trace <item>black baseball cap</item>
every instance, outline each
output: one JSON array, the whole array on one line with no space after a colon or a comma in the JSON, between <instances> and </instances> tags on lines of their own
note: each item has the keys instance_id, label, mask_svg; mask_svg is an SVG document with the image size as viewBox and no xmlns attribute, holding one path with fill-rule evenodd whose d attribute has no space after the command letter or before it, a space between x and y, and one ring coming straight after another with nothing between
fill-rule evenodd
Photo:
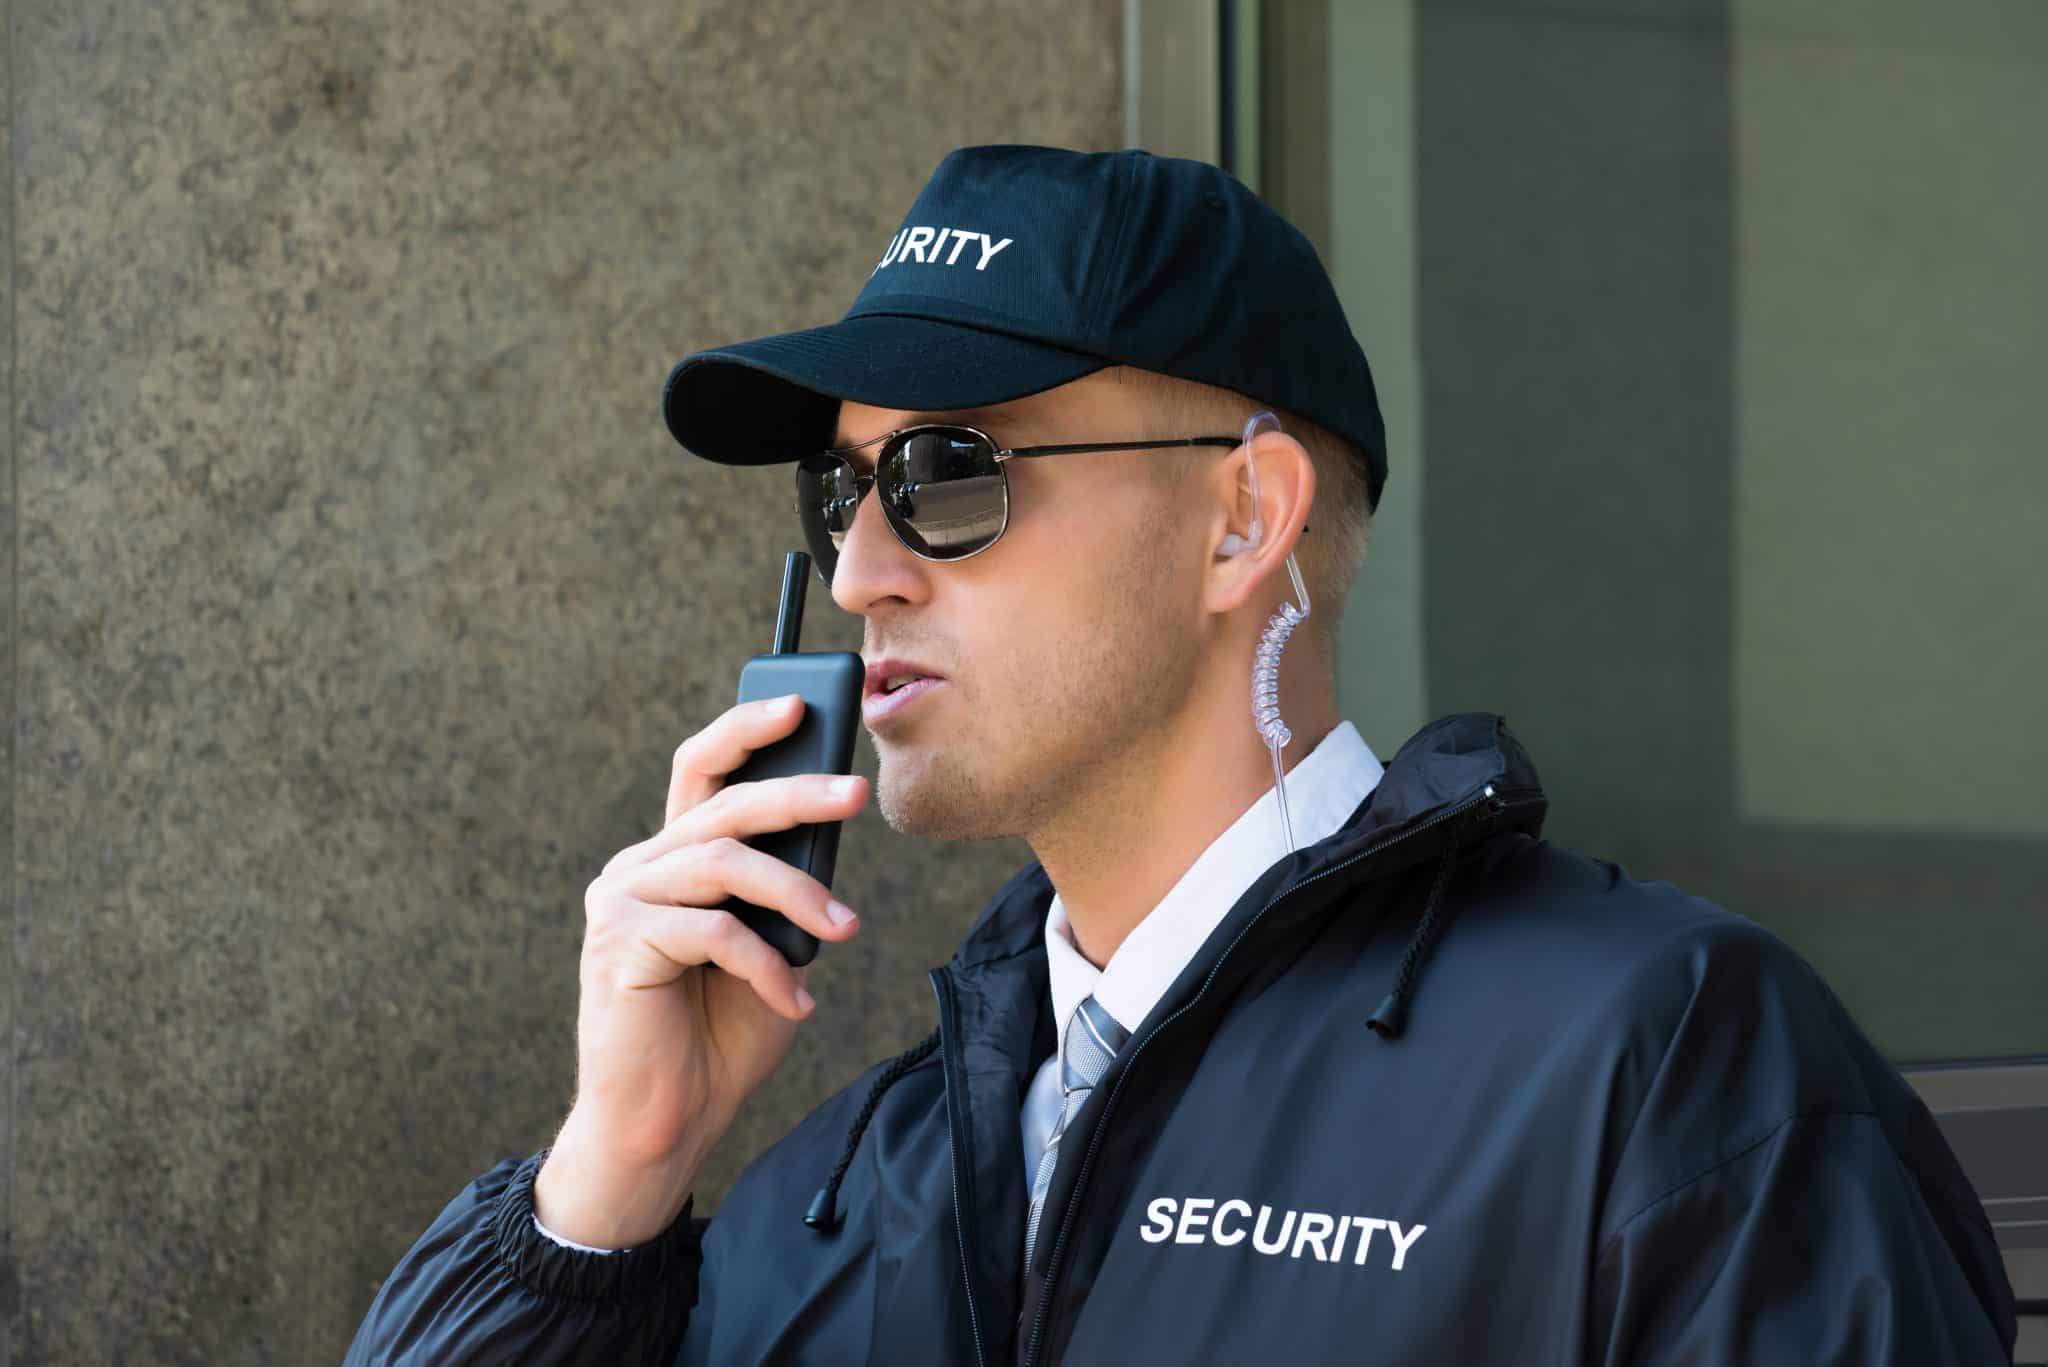
<instances>
[{"instance_id":1,"label":"black baseball cap","mask_svg":"<svg viewBox=\"0 0 2048 1367\"><path fill-rule=\"evenodd\" d=\"M677 442L700 457L735 466L784 463L831 445L841 399L896 409L939 411L981 407L1021 398L1117 363L1215 385L1304 416L1356 444L1366 453L1369 499L1376 508L1387 474L1384 428L1369 367L1314 248L1303 234L1233 176L1208 163L1130 149L1100 154L1019 144L965 147L948 154L927 183L841 321L694 353L674 366L663 389L664 418Z\"/></svg>"}]
</instances>

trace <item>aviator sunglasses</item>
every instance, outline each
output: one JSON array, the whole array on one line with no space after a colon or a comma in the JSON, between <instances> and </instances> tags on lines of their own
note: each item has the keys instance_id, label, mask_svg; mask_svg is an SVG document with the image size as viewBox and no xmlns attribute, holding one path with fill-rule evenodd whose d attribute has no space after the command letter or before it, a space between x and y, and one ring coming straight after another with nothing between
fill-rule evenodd
<instances>
[{"instance_id":1,"label":"aviator sunglasses","mask_svg":"<svg viewBox=\"0 0 2048 1367\"><path fill-rule=\"evenodd\" d=\"M1006 462L1011 459L1065 454L1207 446L1235 448L1242 438L1217 436L1134 442L1090 443L1000 448L988 434L965 424L925 424L893 431L850 447L827 449L797 460L797 510L818 575L829 588L841 544L853 522L857 506L870 488L879 484L884 517L899 541L912 553L931 561L959 561L993 546L1007 528L1009 508ZM859 473L846 458L849 453L880 442L873 475Z\"/></svg>"}]
</instances>

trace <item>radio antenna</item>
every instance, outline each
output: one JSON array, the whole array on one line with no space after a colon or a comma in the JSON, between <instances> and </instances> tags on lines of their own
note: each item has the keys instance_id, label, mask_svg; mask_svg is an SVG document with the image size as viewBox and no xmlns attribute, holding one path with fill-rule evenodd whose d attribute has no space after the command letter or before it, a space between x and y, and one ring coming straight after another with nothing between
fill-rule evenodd
<instances>
[{"instance_id":1,"label":"radio antenna","mask_svg":"<svg viewBox=\"0 0 2048 1367\"><path fill-rule=\"evenodd\" d=\"M802 550L787 553L772 651L775 655L797 653L811 558Z\"/></svg>"}]
</instances>

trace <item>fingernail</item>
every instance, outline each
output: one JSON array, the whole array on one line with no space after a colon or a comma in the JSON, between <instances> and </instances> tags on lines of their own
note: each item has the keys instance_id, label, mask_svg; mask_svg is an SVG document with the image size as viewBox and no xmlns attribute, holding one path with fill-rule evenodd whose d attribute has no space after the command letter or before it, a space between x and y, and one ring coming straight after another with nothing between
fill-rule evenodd
<instances>
[{"instance_id":1,"label":"fingernail","mask_svg":"<svg viewBox=\"0 0 2048 1367\"><path fill-rule=\"evenodd\" d=\"M846 925L855 918L852 909L835 899L828 901L827 912L829 918L837 925Z\"/></svg>"},{"instance_id":2,"label":"fingernail","mask_svg":"<svg viewBox=\"0 0 2048 1367\"><path fill-rule=\"evenodd\" d=\"M829 785L833 796L844 798L854 796L860 789L862 779L857 776L849 776L836 779Z\"/></svg>"},{"instance_id":3,"label":"fingernail","mask_svg":"<svg viewBox=\"0 0 2048 1367\"><path fill-rule=\"evenodd\" d=\"M801 699L801 694L785 695L775 700L774 707L778 712L786 712L792 709Z\"/></svg>"},{"instance_id":4,"label":"fingernail","mask_svg":"<svg viewBox=\"0 0 2048 1367\"><path fill-rule=\"evenodd\" d=\"M795 998L800 1008L807 1012L815 1008L815 1000L805 987L799 985L795 994Z\"/></svg>"}]
</instances>

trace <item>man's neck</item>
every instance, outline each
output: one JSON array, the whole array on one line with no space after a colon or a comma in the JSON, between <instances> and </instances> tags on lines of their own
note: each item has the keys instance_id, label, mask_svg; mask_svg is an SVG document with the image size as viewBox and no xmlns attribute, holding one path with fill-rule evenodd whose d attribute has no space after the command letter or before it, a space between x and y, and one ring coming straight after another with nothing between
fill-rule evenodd
<instances>
[{"instance_id":1,"label":"man's neck","mask_svg":"<svg viewBox=\"0 0 2048 1367\"><path fill-rule=\"evenodd\" d=\"M1202 853L1274 784L1270 752L1250 725L1206 733L1199 742L1169 737L1144 754L1129 756L1114 781L1065 813L1058 829L1037 833L1030 844L1065 906L1077 949L1095 967L1105 966L1127 936L1166 896ZM1303 726L1290 723L1292 739L1283 752L1283 764L1290 773L1339 723L1333 700L1327 700Z\"/></svg>"}]
</instances>

